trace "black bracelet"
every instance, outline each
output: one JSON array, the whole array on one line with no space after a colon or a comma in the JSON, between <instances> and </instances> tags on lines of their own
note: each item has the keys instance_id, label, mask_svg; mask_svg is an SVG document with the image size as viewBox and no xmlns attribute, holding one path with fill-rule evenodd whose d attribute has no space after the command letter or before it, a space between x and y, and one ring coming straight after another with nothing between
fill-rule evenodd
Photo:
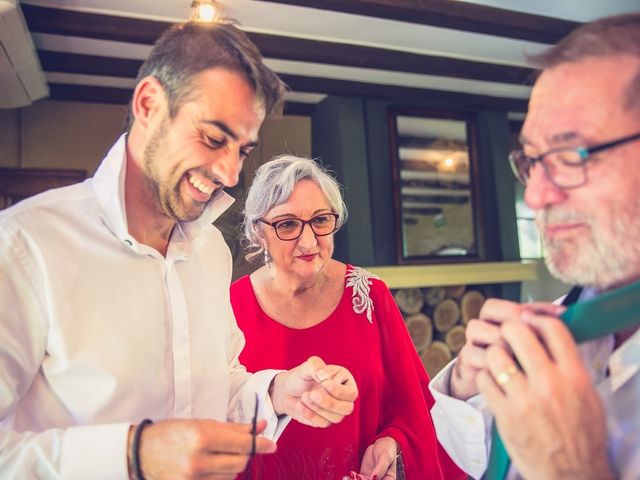
<instances>
[{"instance_id":1,"label":"black bracelet","mask_svg":"<svg viewBox=\"0 0 640 480\"><path fill-rule=\"evenodd\" d=\"M137 426L135 430L131 446L131 466L134 480L144 480L139 457L140 441L141 435L145 427L146 427L154 422L148 418L141 421Z\"/></svg>"}]
</instances>

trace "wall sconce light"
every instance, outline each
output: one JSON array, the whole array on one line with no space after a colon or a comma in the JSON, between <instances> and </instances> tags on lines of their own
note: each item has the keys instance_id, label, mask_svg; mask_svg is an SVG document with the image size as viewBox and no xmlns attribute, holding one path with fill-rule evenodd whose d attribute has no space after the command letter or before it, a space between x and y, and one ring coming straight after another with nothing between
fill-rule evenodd
<instances>
[{"instance_id":1,"label":"wall sconce light","mask_svg":"<svg viewBox=\"0 0 640 480\"><path fill-rule=\"evenodd\" d=\"M223 16L223 7L217 0L194 0L191 5L191 15L190 20L195 22L206 23L214 23L219 21Z\"/></svg>"}]
</instances>

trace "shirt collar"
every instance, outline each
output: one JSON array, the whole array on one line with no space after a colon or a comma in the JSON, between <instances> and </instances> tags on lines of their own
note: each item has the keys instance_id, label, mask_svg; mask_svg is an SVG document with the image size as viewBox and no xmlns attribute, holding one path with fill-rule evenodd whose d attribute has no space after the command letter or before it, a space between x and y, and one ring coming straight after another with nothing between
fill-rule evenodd
<instances>
[{"instance_id":1,"label":"shirt collar","mask_svg":"<svg viewBox=\"0 0 640 480\"><path fill-rule=\"evenodd\" d=\"M589 300L598 296L599 292L595 289L591 287L585 287L580 291L579 301L582 302Z\"/></svg>"},{"instance_id":2,"label":"shirt collar","mask_svg":"<svg viewBox=\"0 0 640 480\"><path fill-rule=\"evenodd\" d=\"M92 181L94 193L103 213L106 225L118 238L130 246L137 244L136 240L129 234L125 211L124 192L125 188L126 142L127 136L125 132L115 143L102 161L95 174ZM213 199L199 218L192 222L178 222L182 231L190 238L205 232L214 230L212 224L235 200L221 189L214 194Z\"/></svg>"},{"instance_id":3,"label":"shirt collar","mask_svg":"<svg viewBox=\"0 0 640 480\"><path fill-rule=\"evenodd\" d=\"M124 205L124 192L126 145L126 134L123 134L112 147L99 166L93 178L92 183L94 193L103 213L105 222L109 229L119 238L124 241L131 240L128 231Z\"/></svg>"},{"instance_id":4,"label":"shirt collar","mask_svg":"<svg viewBox=\"0 0 640 480\"><path fill-rule=\"evenodd\" d=\"M619 347L613 352L609 360L609 368L612 390L614 391L618 389L640 371L640 328Z\"/></svg>"},{"instance_id":5,"label":"shirt collar","mask_svg":"<svg viewBox=\"0 0 640 480\"><path fill-rule=\"evenodd\" d=\"M612 391L616 391L630 379L640 371L640 329L614 351L610 355L608 363L610 382ZM584 301L595 297L600 293L592 288L584 288L580 296L580 301ZM608 337L609 351L613 350L613 335Z\"/></svg>"}]
</instances>

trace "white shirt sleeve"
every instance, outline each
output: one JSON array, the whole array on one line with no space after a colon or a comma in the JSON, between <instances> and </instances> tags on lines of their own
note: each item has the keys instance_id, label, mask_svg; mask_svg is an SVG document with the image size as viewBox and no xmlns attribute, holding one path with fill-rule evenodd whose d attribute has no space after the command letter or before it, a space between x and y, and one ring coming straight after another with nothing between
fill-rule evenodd
<instances>
[{"instance_id":1,"label":"white shirt sleeve","mask_svg":"<svg viewBox=\"0 0 640 480\"><path fill-rule=\"evenodd\" d=\"M30 387L42 363L46 350L48 331L47 317L43 306L45 302L35 290L41 279L26 258L20 242L12 242L7 236L0 234L0 328L0 478L39 479L43 478L80 479L85 480L92 479L128 480L128 475L126 447L128 436L129 424L73 427L68 429L50 429L37 433L15 431L10 418L20 400Z\"/></svg>"},{"instance_id":2,"label":"white shirt sleeve","mask_svg":"<svg viewBox=\"0 0 640 480\"><path fill-rule=\"evenodd\" d=\"M22 433L12 430L12 422L8 419L15 409L20 399L29 388L40 366L45 353L47 330L42 302L36 293L33 285L38 279L30 276L25 264L23 251L18 244L12 243L6 230L0 233L0 478L32 478L42 478L57 477L59 472L60 450L63 430L48 430L38 434L26 432Z\"/></svg>"},{"instance_id":3,"label":"white shirt sleeve","mask_svg":"<svg viewBox=\"0 0 640 480\"><path fill-rule=\"evenodd\" d=\"M290 416L278 416L273 407L269 393L269 387L274 378L282 370L264 370L251 374L247 373L245 367L239 362L238 357L245 345L244 335L238 326L232 313L230 323L231 337L229 353L229 366L231 382L231 391L228 418L231 422L247 423L251 421L255 407L256 397L258 401L258 419L267 419L267 427L262 435L276 441L290 421Z\"/></svg>"},{"instance_id":4,"label":"white shirt sleeve","mask_svg":"<svg viewBox=\"0 0 640 480\"><path fill-rule=\"evenodd\" d=\"M466 401L459 400L449 395L449 385L451 373L456 360L454 359L431 380L429 387L435 401L431 413L438 439L454 462L473 478L478 479L482 476L487 467L491 436L490 431L492 419L482 396L478 395Z\"/></svg>"},{"instance_id":5,"label":"white shirt sleeve","mask_svg":"<svg viewBox=\"0 0 640 480\"><path fill-rule=\"evenodd\" d=\"M119 424L95 425L76 427L71 427L65 430L62 443L61 460L61 480L129 480L126 448L127 448L130 423L123 423Z\"/></svg>"},{"instance_id":6,"label":"white shirt sleeve","mask_svg":"<svg viewBox=\"0 0 640 480\"><path fill-rule=\"evenodd\" d=\"M263 435L275 441L278 439L292 418L287 415L280 416L276 415L268 390L271 383L276 375L282 371L279 370L263 370L252 375L245 388L245 392L258 392L259 401L258 414L258 419L267 419L267 427L263 433ZM247 403L252 409L255 404L255 397Z\"/></svg>"}]
</instances>

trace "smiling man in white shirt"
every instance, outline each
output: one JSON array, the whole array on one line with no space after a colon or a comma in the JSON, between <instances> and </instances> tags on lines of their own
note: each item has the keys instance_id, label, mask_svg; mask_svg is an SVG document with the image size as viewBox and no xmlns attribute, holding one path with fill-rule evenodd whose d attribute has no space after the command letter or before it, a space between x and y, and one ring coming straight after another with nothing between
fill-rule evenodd
<instances>
[{"instance_id":1,"label":"smiling man in white shirt","mask_svg":"<svg viewBox=\"0 0 640 480\"><path fill-rule=\"evenodd\" d=\"M290 418L312 425L327 426L350 414L358 391L350 372L314 357L290 372L264 371L250 376L237 361L245 340L236 325L228 297L232 261L222 235L211 223L233 202L221 188L236 185L243 161L258 141L258 131L265 117L281 103L284 84L264 65L257 49L240 30L228 24L212 25L186 24L172 28L162 36L141 69L131 103L128 132L116 142L91 180L30 198L0 214L0 477L23 479L160 479L201 478L232 479L244 468L253 451L265 454L276 450L273 441ZM257 401L260 421L251 425Z\"/></svg>"},{"instance_id":2,"label":"smiling man in white shirt","mask_svg":"<svg viewBox=\"0 0 640 480\"><path fill-rule=\"evenodd\" d=\"M456 462L475 478L483 476L488 462L489 429L493 417L513 464L502 469L509 479L640 479L640 332L637 326L640 319L639 294L627 302L624 315L599 315L592 325L611 328L612 333L578 345L559 318L565 307L546 304L523 305L496 299L487 300L478 318L469 322L466 343L457 360L433 379L430 386L436 400L432 413L439 439ZM546 263L555 277L584 288L572 290L564 304L609 297L615 292L637 288L640 274L640 13L599 20L581 27L537 59L543 70L533 89L521 138L524 147L509 156L515 174L525 184L525 201L533 209L545 246ZM503 473L498 467L484 478L503 480ZM625 315L632 320L615 331L612 327Z\"/></svg>"}]
</instances>

